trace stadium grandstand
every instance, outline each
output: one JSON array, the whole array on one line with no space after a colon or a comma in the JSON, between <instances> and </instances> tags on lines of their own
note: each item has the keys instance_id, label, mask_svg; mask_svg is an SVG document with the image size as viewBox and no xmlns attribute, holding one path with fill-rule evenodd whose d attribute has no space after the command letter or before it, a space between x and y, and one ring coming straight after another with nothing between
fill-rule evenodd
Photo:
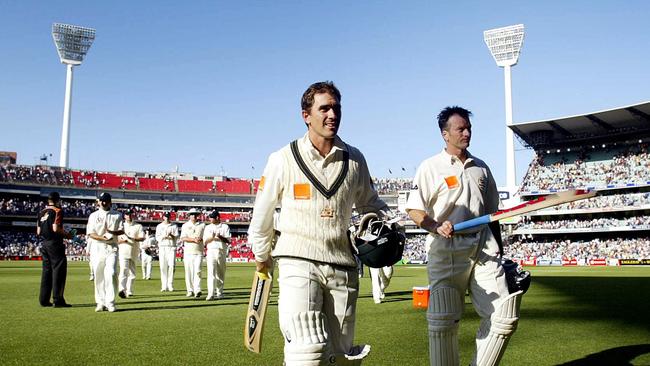
<instances>
[{"instance_id":1,"label":"stadium grandstand","mask_svg":"<svg viewBox=\"0 0 650 366\"><path fill-rule=\"evenodd\" d=\"M502 225L505 239L505 255L525 265L618 265L650 262L650 156L647 151L650 140L650 102L582 115L516 124L510 127L524 146L534 150L535 154L519 187L518 198L527 201L543 195L573 188L593 189L600 193L596 197L535 212ZM189 208L197 208L205 212L218 210L223 221L228 223L235 238L229 252L229 261L250 261L253 257L246 236L259 180L225 177L197 176L181 173L115 172L90 171L38 165L32 166L15 165L15 159L5 159L0 166L0 257L40 259L38 241L33 233L36 213L45 206L45 197L54 189L62 194L64 213L70 226L84 233L87 217L95 208L95 198L103 191L110 191L117 209L135 209L136 220L153 231L165 212L170 211L174 222L185 222ZM411 187L411 178L374 178L374 184L380 195L394 211L400 211L407 236L404 258L405 263L423 263L427 262L426 233L414 225L401 210ZM68 255L74 259L85 259L85 241L81 235L78 241L68 243ZM182 250L179 246L177 256L182 258Z\"/></svg>"},{"instance_id":2,"label":"stadium grandstand","mask_svg":"<svg viewBox=\"0 0 650 366\"><path fill-rule=\"evenodd\" d=\"M528 214L510 228L505 254L527 265L605 265L638 264L650 261L650 156L647 151L650 138L650 102L581 115L516 124L510 127L525 146L534 150L535 155L520 186L519 195L525 201L550 193L575 188L596 190L599 196L583 201L579 201Z\"/></svg>"},{"instance_id":3,"label":"stadium grandstand","mask_svg":"<svg viewBox=\"0 0 650 366\"><path fill-rule=\"evenodd\" d=\"M62 195L62 205L68 226L84 233L88 216L96 209L95 201L100 192L110 192L115 206L118 210L134 209L137 221L147 229L154 231L164 212L170 212L172 221L180 224L188 219L187 212L194 207L206 213L215 210L219 210L222 221L228 223L234 238L228 257L230 261L248 261L254 258L246 237L259 180L242 179L226 177L193 176L189 174L166 173L112 172L78 170L38 165L32 166L16 165L14 160L6 160L4 164L0 164L0 259L29 259L40 260L40 243L34 234L36 214L45 206L47 195L54 190ZM410 183L405 180L376 179L375 182L384 200L395 209L397 204L396 189ZM85 240L82 234L77 241L68 243L67 255L73 259L86 259ZM177 257L182 258L182 246L178 246Z\"/></svg>"}]
</instances>

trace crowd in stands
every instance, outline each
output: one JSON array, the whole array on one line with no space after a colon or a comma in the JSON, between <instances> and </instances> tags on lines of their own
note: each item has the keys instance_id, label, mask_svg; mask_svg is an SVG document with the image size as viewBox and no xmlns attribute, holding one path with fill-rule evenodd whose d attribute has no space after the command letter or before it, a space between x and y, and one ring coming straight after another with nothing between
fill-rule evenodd
<instances>
[{"instance_id":1,"label":"crowd in stands","mask_svg":"<svg viewBox=\"0 0 650 366\"><path fill-rule=\"evenodd\" d=\"M259 181L244 179L234 179L225 177L221 180L209 179L200 179L196 177L177 177L163 173L155 175L147 174L132 177L133 173L116 173L92 171L72 170L57 167L8 165L0 167L0 182L21 183L30 183L47 185L129 190L207 193L240 194L253 194Z\"/></svg>"},{"instance_id":2,"label":"crowd in stands","mask_svg":"<svg viewBox=\"0 0 650 366\"><path fill-rule=\"evenodd\" d=\"M569 188L604 187L611 185L623 185L631 183L637 183L644 184L650 180L650 157L647 144L640 145L617 150L591 151L583 148L569 158L562 156L558 161L545 163L546 159L550 160L551 156L543 154L543 152L537 152L537 156L531 163L521 188L522 192L529 192L543 190L561 190ZM592 158L591 154L605 154L603 160Z\"/></svg>"},{"instance_id":3,"label":"crowd in stands","mask_svg":"<svg viewBox=\"0 0 650 366\"><path fill-rule=\"evenodd\" d=\"M611 239L596 239L589 241L579 241L561 240L545 242L516 241L504 247L504 257L515 259L524 259L532 257L552 259L555 258L572 258L588 260L592 259L601 258L632 259L646 259L650 258L650 237L628 239L621 238Z\"/></svg>"},{"instance_id":4,"label":"crowd in stands","mask_svg":"<svg viewBox=\"0 0 650 366\"><path fill-rule=\"evenodd\" d=\"M0 215L11 215L32 216L36 216L46 205L43 200L30 200L10 198L2 198L0 201ZM62 207L65 217L77 217L84 218L89 216L96 208L94 202L90 201L77 200L69 201L62 201Z\"/></svg>"},{"instance_id":5,"label":"crowd in stands","mask_svg":"<svg viewBox=\"0 0 650 366\"><path fill-rule=\"evenodd\" d=\"M28 257L39 256L41 255L40 248L41 244L40 241L35 233L14 232L0 231L0 256L19 256ZM85 235L81 234L74 241L70 240L66 240L66 254L69 256L85 256Z\"/></svg>"},{"instance_id":6,"label":"crowd in stands","mask_svg":"<svg viewBox=\"0 0 650 366\"><path fill-rule=\"evenodd\" d=\"M426 235L415 235L407 237L404 248L403 256L404 262L421 262L423 263L427 261L427 249L425 241L426 241Z\"/></svg>"},{"instance_id":7,"label":"crowd in stands","mask_svg":"<svg viewBox=\"0 0 650 366\"><path fill-rule=\"evenodd\" d=\"M380 195L391 194L395 194L400 191L406 191L411 189L413 178L373 178L373 181L375 188Z\"/></svg>"},{"instance_id":8,"label":"crowd in stands","mask_svg":"<svg viewBox=\"0 0 650 366\"><path fill-rule=\"evenodd\" d=\"M10 165L4 166L0 165L0 181L27 183L34 183L52 185L72 185L74 181L71 173L57 169L53 169L49 167L37 166L26 166Z\"/></svg>"},{"instance_id":9,"label":"crowd in stands","mask_svg":"<svg viewBox=\"0 0 650 366\"><path fill-rule=\"evenodd\" d=\"M646 192L644 193L639 193L619 194L603 196L598 196L583 200L576 201L552 207L546 210L562 211L564 210L587 209L613 209L611 210L622 209L637 208L645 206L650 206L650 192Z\"/></svg>"},{"instance_id":10,"label":"crowd in stands","mask_svg":"<svg viewBox=\"0 0 650 366\"><path fill-rule=\"evenodd\" d=\"M130 190L209 193L222 193L255 194L259 180L228 178L221 180L212 180L174 176L162 173L157 175L149 174L142 176L134 177L132 173L127 176L119 173L107 173L95 171L73 170L57 167L8 165L0 167L0 182L32 183L48 185L90 188L102 188ZM380 194L395 194L399 191L410 190L412 178L372 178L376 188Z\"/></svg>"},{"instance_id":11,"label":"crowd in stands","mask_svg":"<svg viewBox=\"0 0 650 366\"><path fill-rule=\"evenodd\" d=\"M650 259L650 237L634 238L596 239L589 241L582 241L560 240L541 242L529 240L517 240L504 246L504 258L525 259L535 257L539 259L566 258L572 258L588 260L598 258L635 259ZM0 256L40 256L40 242L35 233L0 231ZM427 249L425 243L426 235L415 235L407 238L403 256L405 263L423 263L427 261ZM254 258L251 248L247 241L246 235L233 236L228 255L231 259L242 258ZM76 240L65 240L67 256L78 257L87 257L85 235L79 235ZM177 247L177 257L183 257L182 244ZM155 247L153 256L157 256Z\"/></svg>"},{"instance_id":12,"label":"crowd in stands","mask_svg":"<svg viewBox=\"0 0 650 366\"><path fill-rule=\"evenodd\" d=\"M41 210L45 208L45 201L39 198L34 199L0 198L0 215L36 216ZM64 217L68 217L87 218L97 208L93 200L62 200L62 206ZM136 215L136 221L162 221L163 214L169 210L158 207L147 207L138 205L116 204L117 210L134 210ZM222 222L250 222L252 211L224 211L220 213ZM188 221L187 210L186 210L171 211L172 221ZM212 210L206 208L206 212Z\"/></svg>"},{"instance_id":13,"label":"crowd in stands","mask_svg":"<svg viewBox=\"0 0 650 366\"><path fill-rule=\"evenodd\" d=\"M650 227L650 216L633 216L635 217L623 218L596 218L589 220L572 219L540 221L525 221L518 224L515 229L544 229L548 230L559 229L597 229L620 228L631 228L633 229L642 228L646 229Z\"/></svg>"},{"instance_id":14,"label":"crowd in stands","mask_svg":"<svg viewBox=\"0 0 650 366\"><path fill-rule=\"evenodd\" d=\"M17 256L27 257L40 256L40 252L41 242L35 233L30 233L7 231L0 231L0 257ZM254 258L250 245L248 244L246 235L234 235L231 239L229 254L230 258ZM80 234L73 240L65 240L67 257L87 257L86 246L86 238L84 234ZM183 247L180 241L177 250L177 257L183 257ZM151 248L154 257L157 257L157 247Z\"/></svg>"}]
</instances>

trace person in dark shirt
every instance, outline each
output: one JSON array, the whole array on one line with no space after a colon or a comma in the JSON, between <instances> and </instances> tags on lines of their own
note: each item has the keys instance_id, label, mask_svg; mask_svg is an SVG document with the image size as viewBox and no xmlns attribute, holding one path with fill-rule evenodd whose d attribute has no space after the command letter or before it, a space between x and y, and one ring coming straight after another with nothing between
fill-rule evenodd
<instances>
[{"instance_id":1,"label":"person in dark shirt","mask_svg":"<svg viewBox=\"0 0 650 366\"><path fill-rule=\"evenodd\" d=\"M48 204L43 210L39 212L37 219L37 233L43 240L41 248L43 270L42 274L39 301L42 307L48 307L53 306L58 308L71 307L64 299L64 292L67 273L67 261L63 239L73 236L63 229L63 211L61 208L60 196L58 192L51 192L48 197ZM49 302L51 297L54 302Z\"/></svg>"}]
</instances>

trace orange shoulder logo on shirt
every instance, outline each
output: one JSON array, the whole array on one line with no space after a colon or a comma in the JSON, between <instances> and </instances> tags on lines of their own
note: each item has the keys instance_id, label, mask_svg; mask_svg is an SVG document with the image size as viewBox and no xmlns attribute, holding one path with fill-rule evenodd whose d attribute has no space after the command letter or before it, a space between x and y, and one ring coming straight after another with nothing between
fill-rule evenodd
<instances>
[{"instance_id":1,"label":"orange shoulder logo on shirt","mask_svg":"<svg viewBox=\"0 0 650 366\"><path fill-rule=\"evenodd\" d=\"M451 189L457 188L459 185L458 178L455 176L449 176L444 178L448 188Z\"/></svg>"},{"instance_id":2,"label":"orange shoulder logo on shirt","mask_svg":"<svg viewBox=\"0 0 650 366\"><path fill-rule=\"evenodd\" d=\"M294 200L295 199L310 199L311 196L310 191L310 185L307 183L297 183L293 185Z\"/></svg>"}]
</instances>

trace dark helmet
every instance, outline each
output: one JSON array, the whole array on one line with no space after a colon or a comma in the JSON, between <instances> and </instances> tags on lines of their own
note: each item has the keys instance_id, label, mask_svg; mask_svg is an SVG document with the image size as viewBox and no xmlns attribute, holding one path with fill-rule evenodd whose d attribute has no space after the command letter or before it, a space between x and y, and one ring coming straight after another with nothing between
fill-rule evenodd
<instances>
[{"instance_id":1,"label":"dark helmet","mask_svg":"<svg viewBox=\"0 0 650 366\"><path fill-rule=\"evenodd\" d=\"M405 238L404 234L398 230L395 223L388 223L378 218L377 214L373 213L367 213L361 220L355 233L351 233L350 237L356 254L364 265L374 268L379 268L392 265L401 259L403 254Z\"/></svg>"}]
</instances>

